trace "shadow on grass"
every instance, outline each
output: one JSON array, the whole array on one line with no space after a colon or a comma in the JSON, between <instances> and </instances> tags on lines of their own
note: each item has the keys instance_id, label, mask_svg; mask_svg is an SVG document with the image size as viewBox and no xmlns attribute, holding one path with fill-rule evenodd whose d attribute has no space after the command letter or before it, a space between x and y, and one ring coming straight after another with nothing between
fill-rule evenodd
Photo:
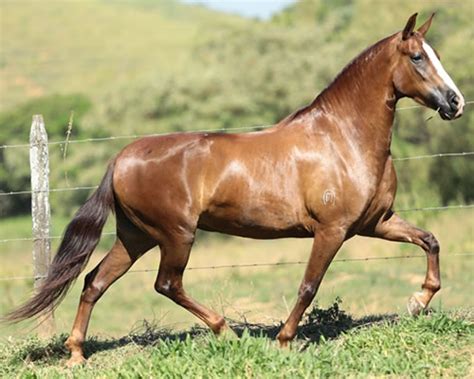
<instances>
[{"instance_id":1,"label":"shadow on grass","mask_svg":"<svg viewBox=\"0 0 474 379\"><path fill-rule=\"evenodd\" d=\"M318 343L323 336L325 340L334 339L343 333L355 328L365 328L384 323L395 323L399 320L396 314L366 316L359 319L354 319L338 307L341 301L337 300L329 309L320 309L315 306L305 318L304 322L299 326L296 341L302 343L302 349L313 343ZM179 332L157 326L144 320L141 326L126 336L115 339L101 339L94 337L87 339L84 345L85 356L89 357L96 353L115 349L130 345L136 345L144 347L156 345L165 340L174 341L183 341L189 337L194 338L210 334L209 328L194 326L190 330ZM26 346L15 354L15 358L25 361L41 361L50 363L69 356L69 352L65 349L64 345L67 335L55 336L48 344L41 346ZM274 340L283 324L282 323L271 325L243 322L232 320L227 320L228 324L240 338L245 330L250 336L267 338Z\"/></svg>"}]
</instances>

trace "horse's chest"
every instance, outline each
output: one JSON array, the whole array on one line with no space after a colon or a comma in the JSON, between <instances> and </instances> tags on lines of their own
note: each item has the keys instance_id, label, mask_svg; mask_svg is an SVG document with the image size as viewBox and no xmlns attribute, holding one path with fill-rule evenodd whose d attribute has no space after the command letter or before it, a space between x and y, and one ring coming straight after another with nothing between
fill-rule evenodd
<instances>
[{"instance_id":1,"label":"horse's chest","mask_svg":"<svg viewBox=\"0 0 474 379\"><path fill-rule=\"evenodd\" d=\"M396 175L391 159L388 159L386 163L381 177L376 186L373 194L370 198L364 210L358 219L354 227L354 230L362 230L380 219L386 212L392 208L396 193L397 184Z\"/></svg>"}]
</instances>

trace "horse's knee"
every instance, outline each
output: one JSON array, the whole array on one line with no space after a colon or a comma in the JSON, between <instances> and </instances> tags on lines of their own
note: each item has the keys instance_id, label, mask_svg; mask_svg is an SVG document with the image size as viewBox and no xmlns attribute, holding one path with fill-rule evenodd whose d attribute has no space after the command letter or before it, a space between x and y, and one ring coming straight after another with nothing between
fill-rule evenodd
<instances>
[{"instance_id":1,"label":"horse's knee","mask_svg":"<svg viewBox=\"0 0 474 379\"><path fill-rule=\"evenodd\" d=\"M427 252L431 254L439 254L440 248L440 247L439 243L435 237L431 232L427 232L422 238L423 241L427 248Z\"/></svg>"}]
</instances>

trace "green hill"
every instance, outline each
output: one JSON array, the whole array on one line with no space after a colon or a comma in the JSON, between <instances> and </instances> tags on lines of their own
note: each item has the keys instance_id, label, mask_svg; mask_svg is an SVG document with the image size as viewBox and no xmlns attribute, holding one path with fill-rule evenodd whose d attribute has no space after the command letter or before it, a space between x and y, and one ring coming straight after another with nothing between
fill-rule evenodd
<instances>
[{"instance_id":1,"label":"green hill","mask_svg":"<svg viewBox=\"0 0 474 379\"><path fill-rule=\"evenodd\" d=\"M189 63L189 52L209 24L214 26L243 23L240 19L195 6L183 5L174 0L156 1L147 0L131 1L110 1L89 0L80 2L52 1L4 1L0 2L1 18L0 72L1 93L0 111L30 99L55 94L83 93L95 99L95 95L105 93L118 82L129 83L153 73L165 76L175 75Z\"/></svg>"}]
</instances>

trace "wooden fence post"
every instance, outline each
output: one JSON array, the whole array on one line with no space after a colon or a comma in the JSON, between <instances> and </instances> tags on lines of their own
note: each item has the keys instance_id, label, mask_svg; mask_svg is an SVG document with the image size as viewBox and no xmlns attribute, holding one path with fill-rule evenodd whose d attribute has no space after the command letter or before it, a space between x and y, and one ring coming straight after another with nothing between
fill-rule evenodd
<instances>
[{"instance_id":1,"label":"wooden fence post","mask_svg":"<svg viewBox=\"0 0 474 379\"><path fill-rule=\"evenodd\" d=\"M32 199L32 228L34 241L33 246L34 284L35 290L39 287L47 274L51 260L50 227L49 181L49 164L48 139L42 115L34 115L30 132L30 163L31 177ZM54 317L53 310L49 310L44 316L39 319L39 333L43 336L50 336L54 331Z\"/></svg>"}]
</instances>

